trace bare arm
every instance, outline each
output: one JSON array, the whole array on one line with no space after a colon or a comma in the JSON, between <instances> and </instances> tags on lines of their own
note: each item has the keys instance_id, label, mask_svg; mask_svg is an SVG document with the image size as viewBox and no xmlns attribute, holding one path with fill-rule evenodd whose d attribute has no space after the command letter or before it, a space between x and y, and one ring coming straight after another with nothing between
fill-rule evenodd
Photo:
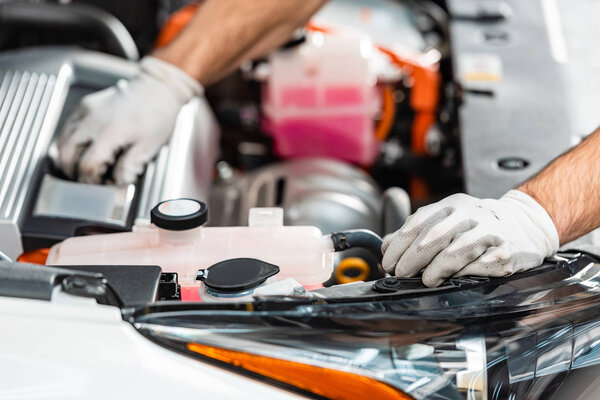
<instances>
[{"instance_id":1,"label":"bare arm","mask_svg":"<svg viewBox=\"0 0 600 400\"><path fill-rule=\"evenodd\" d=\"M587 138L579 145L556 159L532 179L522 185L519 189L535 199L548 213L552 219L558 232L561 245L577 238L600 226L600 128Z\"/></svg>"},{"instance_id":2,"label":"bare arm","mask_svg":"<svg viewBox=\"0 0 600 400\"><path fill-rule=\"evenodd\" d=\"M326 0L254 0L250 1L228 0L205 0L196 13L190 23L172 43L156 51L154 56L177 66L205 86L223 77L228 71L239 66L243 62L263 54L284 43L296 29L306 23L311 16L324 4Z\"/></svg>"}]
</instances>

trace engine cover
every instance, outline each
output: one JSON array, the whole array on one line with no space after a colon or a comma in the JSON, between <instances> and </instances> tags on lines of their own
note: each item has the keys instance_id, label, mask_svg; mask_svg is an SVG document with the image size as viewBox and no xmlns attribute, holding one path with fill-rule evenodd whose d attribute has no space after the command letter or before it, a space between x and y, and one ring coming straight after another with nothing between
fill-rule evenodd
<instances>
[{"instance_id":1,"label":"engine cover","mask_svg":"<svg viewBox=\"0 0 600 400\"><path fill-rule=\"evenodd\" d=\"M171 141L148 166L145 173L136 184L126 187L86 185L65 181L53 166L52 154L55 150L54 141L66 116L83 96L134 76L138 69L137 64L113 56L66 47L47 47L8 52L0 55L0 250L13 259L26 250L49 246L65 238L89 231L110 231L129 230L135 220L147 220L150 210L157 202L168 198L187 197L207 200L218 143L218 127L208 105L202 99L193 99L180 112Z\"/></svg>"}]
</instances>

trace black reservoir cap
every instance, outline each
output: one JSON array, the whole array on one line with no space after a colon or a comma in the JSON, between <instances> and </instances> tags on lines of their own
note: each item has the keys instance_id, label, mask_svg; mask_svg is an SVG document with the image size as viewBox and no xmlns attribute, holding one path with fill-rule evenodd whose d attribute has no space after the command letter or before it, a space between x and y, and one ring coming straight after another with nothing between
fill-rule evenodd
<instances>
[{"instance_id":1,"label":"black reservoir cap","mask_svg":"<svg viewBox=\"0 0 600 400\"><path fill-rule=\"evenodd\" d=\"M257 259L249 258L238 258L223 261L213 265L205 270L199 270L196 276L196 280L201 280L208 287L216 291L230 293L240 292L250 290L259 286L268 278L277 274L281 269L277 266Z\"/></svg>"},{"instance_id":2,"label":"black reservoir cap","mask_svg":"<svg viewBox=\"0 0 600 400\"><path fill-rule=\"evenodd\" d=\"M206 204L197 200L184 198L174 199L161 202L151 210L151 222L160 228L167 230L179 231L193 229L201 226L207 222L208 214L208 210Z\"/></svg>"}]
</instances>

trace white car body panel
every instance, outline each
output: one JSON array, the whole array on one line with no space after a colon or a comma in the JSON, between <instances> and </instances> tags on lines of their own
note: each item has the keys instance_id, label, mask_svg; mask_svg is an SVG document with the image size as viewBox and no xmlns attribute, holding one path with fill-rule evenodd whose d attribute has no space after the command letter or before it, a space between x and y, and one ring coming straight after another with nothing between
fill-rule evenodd
<instances>
[{"instance_id":1,"label":"white car body panel","mask_svg":"<svg viewBox=\"0 0 600 400\"><path fill-rule=\"evenodd\" d=\"M53 295L53 302L0 297L0 399L139 399L193 398L210 399L278 399L287 400L303 398L286 391L179 354L164 348L146 339L121 318L120 311L114 307L98 305L94 300L71 298Z\"/></svg>"}]
</instances>

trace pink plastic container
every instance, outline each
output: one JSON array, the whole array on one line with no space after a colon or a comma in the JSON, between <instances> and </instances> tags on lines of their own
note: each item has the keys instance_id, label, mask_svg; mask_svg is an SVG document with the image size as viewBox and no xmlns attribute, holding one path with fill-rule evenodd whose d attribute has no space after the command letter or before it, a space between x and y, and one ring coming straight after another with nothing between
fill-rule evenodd
<instances>
[{"instance_id":1,"label":"pink plastic container","mask_svg":"<svg viewBox=\"0 0 600 400\"><path fill-rule=\"evenodd\" d=\"M376 78L370 67L369 62L373 49L370 41L359 37L342 37L314 32L309 35L307 42L295 49L275 53L270 59L270 76L263 92L263 129L273 137L276 153L282 157L321 156L335 158L363 165L370 165L377 155L378 143L374 133L374 119L381 103L375 86Z\"/></svg>"}]
</instances>

